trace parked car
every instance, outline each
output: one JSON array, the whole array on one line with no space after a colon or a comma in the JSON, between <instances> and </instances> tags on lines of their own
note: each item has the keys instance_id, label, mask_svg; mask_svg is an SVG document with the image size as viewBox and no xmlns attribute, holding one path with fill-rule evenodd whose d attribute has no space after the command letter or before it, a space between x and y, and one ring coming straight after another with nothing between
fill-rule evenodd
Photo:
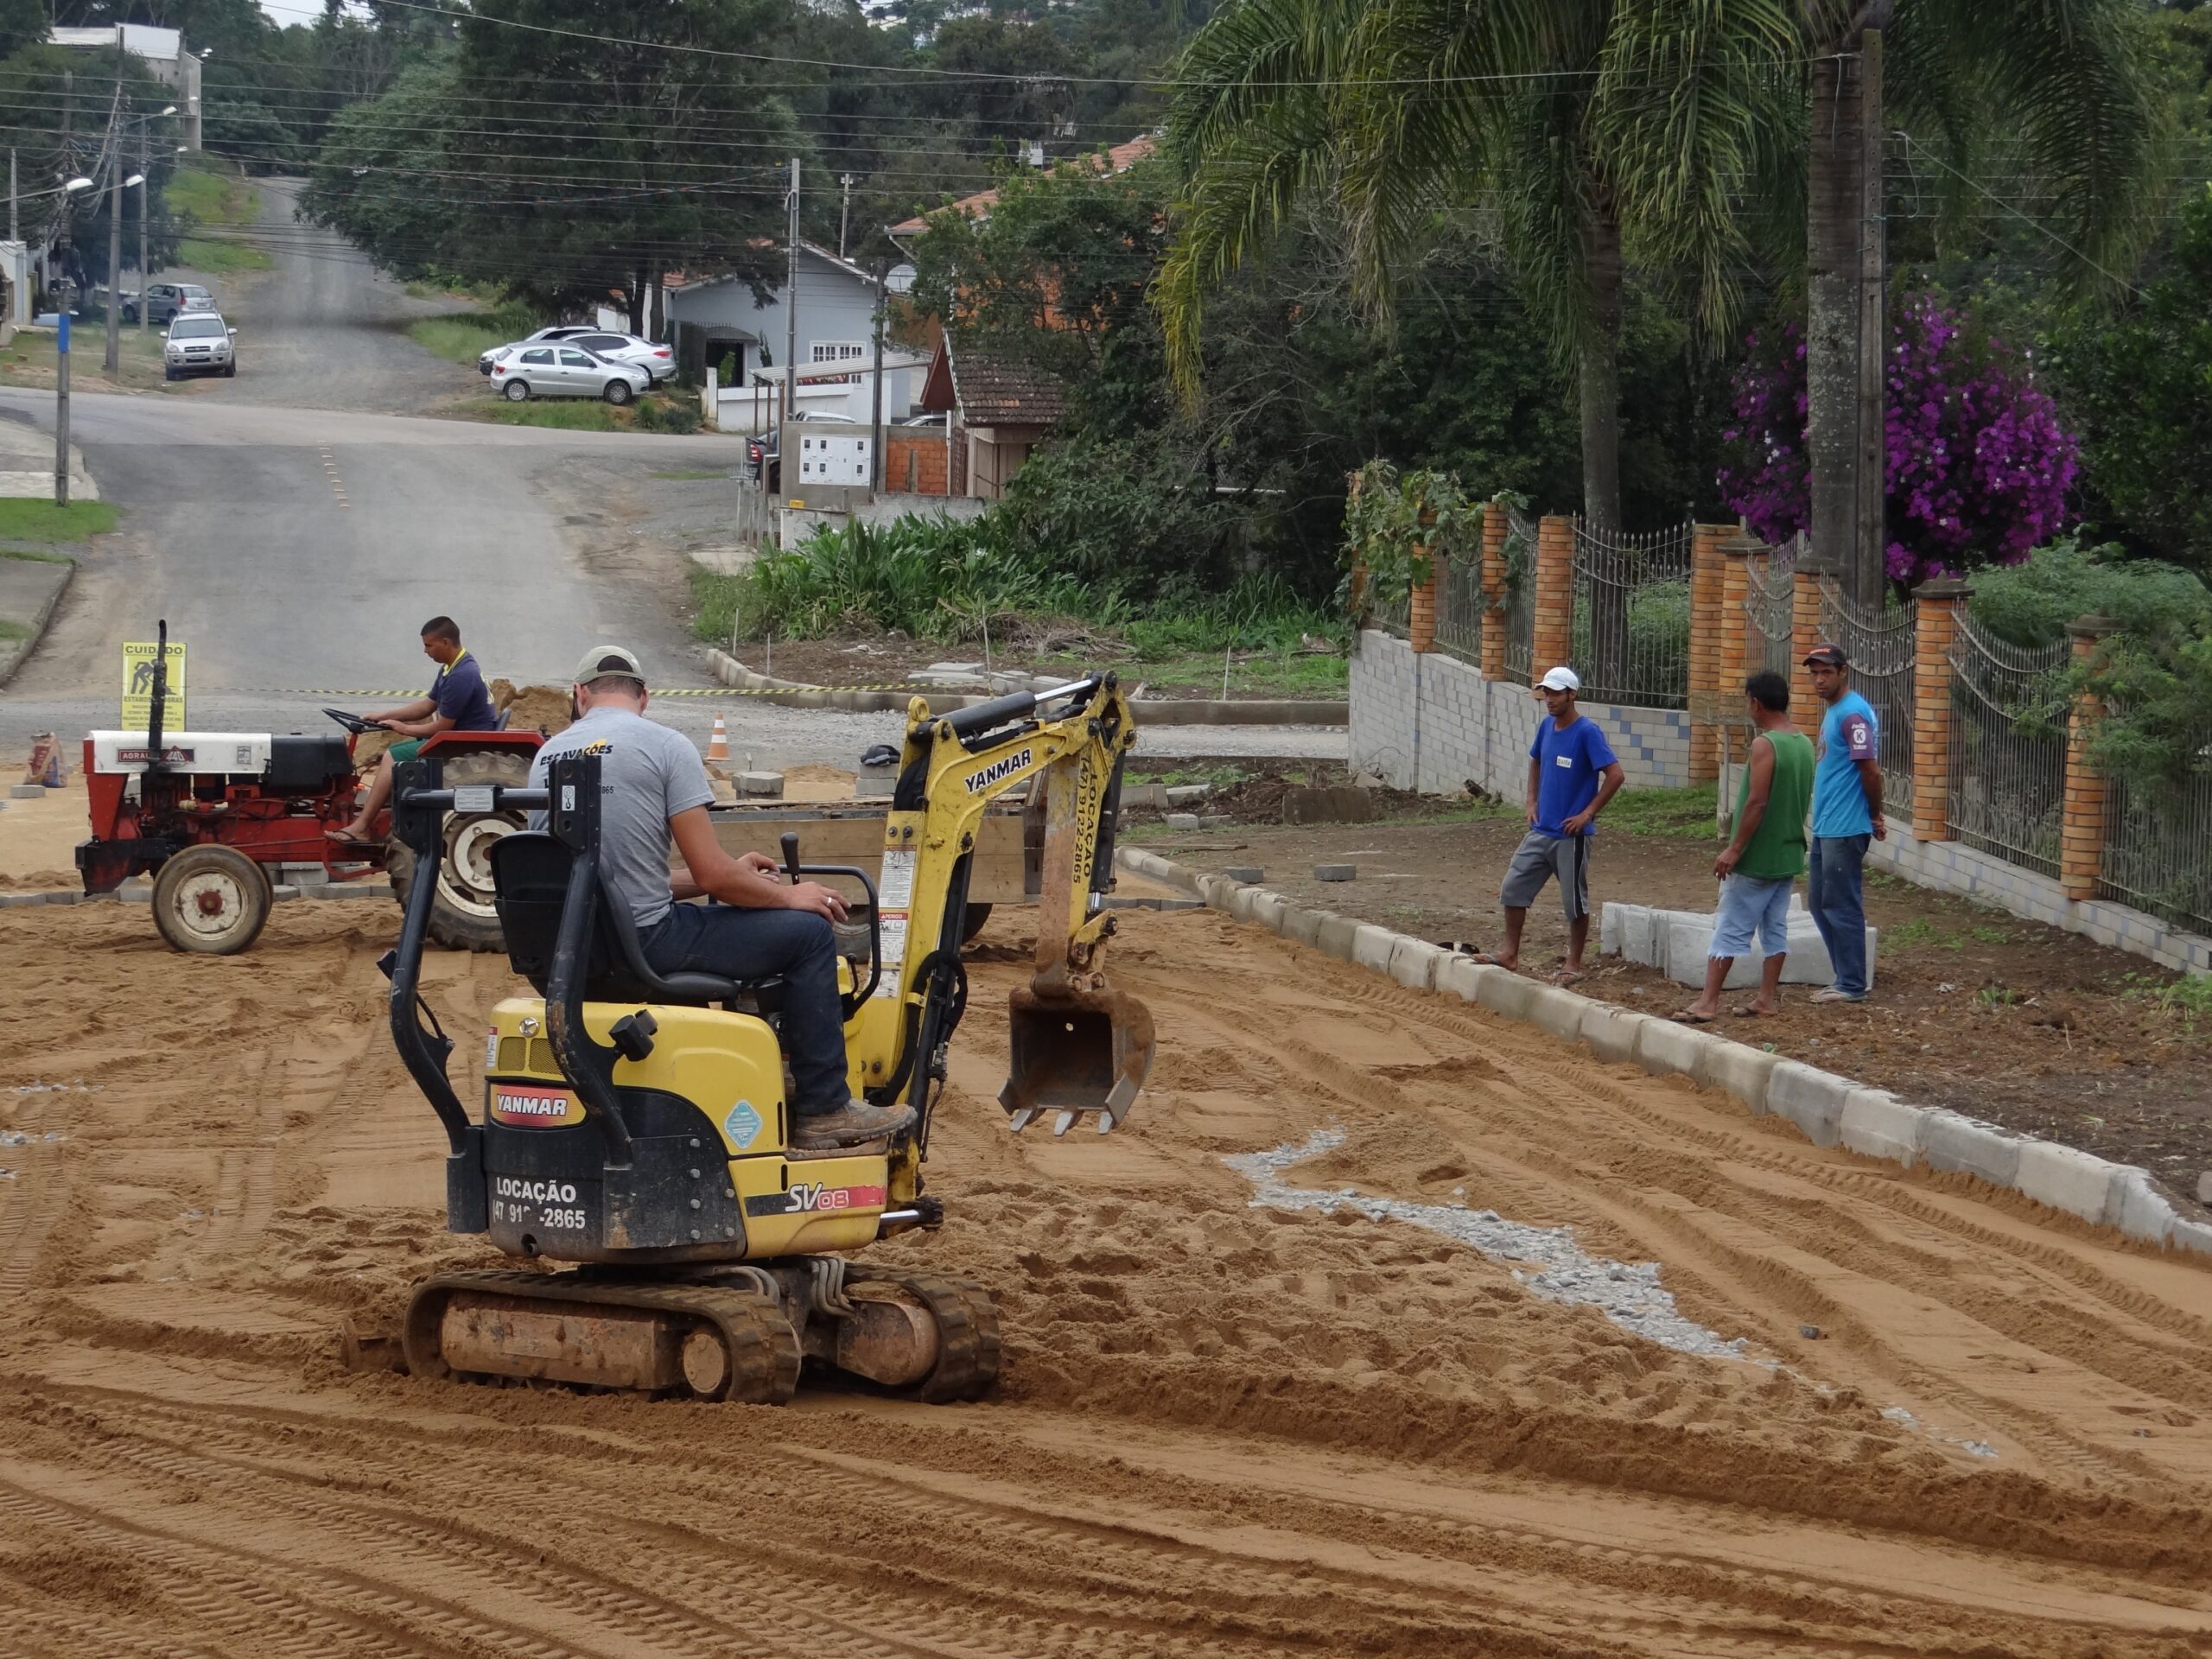
<instances>
[{"instance_id":1,"label":"parked car","mask_svg":"<svg viewBox=\"0 0 2212 1659\"><path fill-rule=\"evenodd\" d=\"M773 430L751 435L747 439L746 452L749 477L753 482L763 485L767 493L772 494L780 492L779 432Z\"/></svg>"},{"instance_id":2,"label":"parked car","mask_svg":"<svg viewBox=\"0 0 2212 1659\"><path fill-rule=\"evenodd\" d=\"M597 397L615 406L626 405L651 387L651 377L645 369L601 357L565 340L522 346L494 363L490 372L494 389L504 397L520 404L534 397Z\"/></svg>"},{"instance_id":3,"label":"parked car","mask_svg":"<svg viewBox=\"0 0 2212 1659\"><path fill-rule=\"evenodd\" d=\"M236 328L227 326L219 313L190 311L172 319L164 342L164 378L173 381L194 373L214 373L234 378L237 367Z\"/></svg>"},{"instance_id":4,"label":"parked car","mask_svg":"<svg viewBox=\"0 0 2212 1659\"><path fill-rule=\"evenodd\" d=\"M590 325L570 324L551 326L538 330L522 340L490 348L480 355L477 363L479 372L488 377L494 363L502 356L518 351L526 345L573 339L576 336L600 332Z\"/></svg>"},{"instance_id":5,"label":"parked car","mask_svg":"<svg viewBox=\"0 0 2212 1659\"><path fill-rule=\"evenodd\" d=\"M569 342L606 358L645 369L656 386L674 378L678 368L671 346L628 334L612 332L596 332L571 336Z\"/></svg>"},{"instance_id":6,"label":"parked car","mask_svg":"<svg viewBox=\"0 0 2212 1659\"><path fill-rule=\"evenodd\" d=\"M166 324L181 314L217 312L216 300L207 287L193 284L156 283L147 289L143 303L148 321ZM125 296L120 316L124 321L137 322L141 304L136 296Z\"/></svg>"}]
</instances>

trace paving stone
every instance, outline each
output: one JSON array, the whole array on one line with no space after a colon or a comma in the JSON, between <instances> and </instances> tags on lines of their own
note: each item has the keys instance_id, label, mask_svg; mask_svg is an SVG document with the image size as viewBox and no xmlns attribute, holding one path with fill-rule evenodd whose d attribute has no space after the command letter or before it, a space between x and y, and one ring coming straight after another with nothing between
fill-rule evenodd
<instances>
[{"instance_id":1,"label":"paving stone","mask_svg":"<svg viewBox=\"0 0 2212 1659\"><path fill-rule=\"evenodd\" d=\"M1186 812L1171 812L1166 815L1164 821L1167 828L1178 830L1194 830L1199 827L1199 819L1197 814Z\"/></svg>"},{"instance_id":2,"label":"paving stone","mask_svg":"<svg viewBox=\"0 0 2212 1659\"><path fill-rule=\"evenodd\" d=\"M1599 1060L1612 1064L1633 1062L1641 1027L1651 1016L1591 999L1584 1010L1579 1036Z\"/></svg>"},{"instance_id":3,"label":"paving stone","mask_svg":"<svg viewBox=\"0 0 2212 1659\"><path fill-rule=\"evenodd\" d=\"M893 769L863 770L855 778L855 798L866 799L891 798L896 793L899 775Z\"/></svg>"},{"instance_id":4,"label":"paving stone","mask_svg":"<svg viewBox=\"0 0 2212 1659\"><path fill-rule=\"evenodd\" d=\"M1350 863L1330 863L1315 865L1313 874L1315 880L1325 882L1348 882L1356 879L1357 865Z\"/></svg>"},{"instance_id":5,"label":"paving stone","mask_svg":"<svg viewBox=\"0 0 2212 1659\"><path fill-rule=\"evenodd\" d=\"M2017 1180L2022 1142L1996 1128L1943 1109L1929 1109L1921 1128L1920 1149L1923 1161L1938 1171L1969 1173L1999 1186L2012 1187Z\"/></svg>"},{"instance_id":6,"label":"paving stone","mask_svg":"<svg viewBox=\"0 0 2212 1659\"><path fill-rule=\"evenodd\" d=\"M781 798L784 793L784 777L780 772L747 772L737 774L734 781L739 795L765 798Z\"/></svg>"},{"instance_id":7,"label":"paving stone","mask_svg":"<svg viewBox=\"0 0 2212 1659\"><path fill-rule=\"evenodd\" d=\"M149 886L125 886L117 890L117 897L121 902L128 904L150 904L153 888Z\"/></svg>"},{"instance_id":8,"label":"paving stone","mask_svg":"<svg viewBox=\"0 0 2212 1659\"><path fill-rule=\"evenodd\" d=\"M2019 1191L2034 1200L2092 1223L2103 1224L2110 1218L2113 1186L2122 1166L2078 1149L2041 1141L2027 1140L2019 1147L2016 1183Z\"/></svg>"},{"instance_id":9,"label":"paving stone","mask_svg":"<svg viewBox=\"0 0 2212 1659\"><path fill-rule=\"evenodd\" d=\"M1359 924L1355 927L1351 960L1357 965L1378 973L1388 975L1391 954L1399 936L1391 931L1370 924Z\"/></svg>"},{"instance_id":10,"label":"paving stone","mask_svg":"<svg viewBox=\"0 0 2212 1659\"><path fill-rule=\"evenodd\" d=\"M1199 815L1198 822L1201 828L1223 828L1231 825L1235 821L1231 816L1224 814Z\"/></svg>"},{"instance_id":11,"label":"paving stone","mask_svg":"<svg viewBox=\"0 0 2212 1659\"><path fill-rule=\"evenodd\" d=\"M1166 786L1164 792L1168 805L1179 807L1202 801L1209 798L1213 791L1211 784L1199 783L1191 785Z\"/></svg>"},{"instance_id":12,"label":"paving stone","mask_svg":"<svg viewBox=\"0 0 2212 1659\"><path fill-rule=\"evenodd\" d=\"M284 883L272 884L272 899L276 902L284 902L302 899L303 890L296 885Z\"/></svg>"},{"instance_id":13,"label":"paving stone","mask_svg":"<svg viewBox=\"0 0 2212 1659\"><path fill-rule=\"evenodd\" d=\"M1315 947L1333 958L1348 962L1352 961L1354 937L1361 925L1351 918L1331 913L1327 915L1317 931Z\"/></svg>"},{"instance_id":14,"label":"paving stone","mask_svg":"<svg viewBox=\"0 0 2212 1659\"><path fill-rule=\"evenodd\" d=\"M27 893L0 893L0 908L12 908L36 906L43 906L47 901L47 895L41 892L25 892Z\"/></svg>"},{"instance_id":15,"label":"paving stone","mask_svg":"<svg viewBox=\"0 0 2212 1659\"><path fill-rule=\"evenodd\" d=\"M2108 1219L2129 1237L2163 1244L2170 1237L2178 1219L2169 1202L2155 1189L2147 1173L2139 1168L2123 1166L2113 1186L2113 1207Z\"/></svg>"},{"instance_id":16,"label":"paving stone","mask_svg":"<svg viewBox=\"0 0 2212 1659\"><path fill-rule=\"evenodd\" d=\"M1388 971L1394 981L1408 988L1427 991L1434 989L1438 969L1448 953L1433 944L1405 936L1398 936L1392 950Z\"/></svg>"},{"instance_id":17,"label":"paving stone","mask_svg":"<svg viewBox=\"0 0 2212 1659\"><path fill-rule=\"evenodd\" d=\"M1845 1147L1861 1155L1893 1161L1910 1166L1918 1160L1922 1125L1928 1114L1926 1109L1900 1101L1886 1090L1862 1088L1850 1091L1840 1122L1840 1141Z\"/></svg>"},{"instance_id":18,"label":"paving stone","mask_svg":"<svg viewBox=\"0 0 2212 1659\"><path fill-rule=\"evenodd\" d=\"M1777 1060L1769 1074L1763 1109L1792 1122L1814 1145L1834 1147L1840 1140L1841 1121L1855 1086L1850 1080L1796 1061Z\"/></svg>"},{"instance_id":19,"label":"paving stone","mask_svg":"<svg viewBox=\"0 0 2212 1659\"><path fill-rule=\"evenodd\" d=\"M1230 880L1241 883L1255 884L1264 880L1265 872L1263 867L1241 865L1226 867L1222 873Z\"/></svg>"},{"instance_id":20,"label":"paving stone","mask_svg":"<svg viewBox=\"0 0 2212 1659\"><path fill-rule=\"evenodd\" d=\"M10 786L10 798L16 799L42 799L47 791L45 785L33 783L18 783Z\"/></svg>"},{"instance_id":21,"label":"paving stone","mask_svg":"<svg viewBox=\"0 0 2212 1659\"><path fill-rule=\"evenodd\" d=\"M390 901L394 892L387 881L359 880L329 884L300 889L305 898L321 901Z\"/></svg>"},{"instance_id":22,"label":"paving stone","mask_svg":"<svg viewBox=\"0 0 2212 1659\"><path fill-rule=\"evenodd\" d=\"M2212 1206L2212 1170L2208 1170L2198 1176L2196 1185L2196 1194L2199 1203Z\"/></svg>"}]
</instances>

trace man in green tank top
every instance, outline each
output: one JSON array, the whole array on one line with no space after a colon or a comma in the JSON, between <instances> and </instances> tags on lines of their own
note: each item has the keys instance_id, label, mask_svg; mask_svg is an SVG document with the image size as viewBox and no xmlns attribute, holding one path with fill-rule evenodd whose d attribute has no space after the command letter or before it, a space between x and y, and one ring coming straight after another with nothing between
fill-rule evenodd
<instances>
[{"instance_id":1,"label":"man in green tank top","mask_svg":"<svg viewBox=\"0 0 2212 1659\"><path fill-rule=\"evenodd\" d=\"M1742 1015L1770 1015L1778 1010L1778 991L1788 945L1788 906L1794 881L1807 868L1807 819L1812 795L1815 759L1812 744L1789 720L1789 682L1778 673L1763 671L1750 676L1745 685L1747 709L1755 730L1737 807L1733 837L1714 862L1723 886L1701 995L1675 1018L1694 1024L1707 1023L1719 1014L1721 991L1736 957L1751 949L1755 932L1765 953L1758 998L1736 1012Z\"/></svg>"}]
</instances>

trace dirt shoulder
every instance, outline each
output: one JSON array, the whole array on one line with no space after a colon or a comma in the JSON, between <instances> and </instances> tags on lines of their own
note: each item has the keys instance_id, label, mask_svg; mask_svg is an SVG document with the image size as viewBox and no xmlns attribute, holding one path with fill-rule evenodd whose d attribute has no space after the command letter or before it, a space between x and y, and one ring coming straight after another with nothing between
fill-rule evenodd
<instances>
[{"instance_id":1,"label":"dirt shoulder","mask_svg":"<svg viewBox=\"0 0 2212 1659\"><path fill-rule=\"evenodd\" d=\"M1862 1005L1815 1007L1807 987L1785 987L1783 1013L1770 1020L1724 1020L1716 1031L1929 1103L2148 1168L2195 1214L2199 1173L2212 1169L2212 1014L2196 1019L2158 995L2181 977L2079 937L1884 876L1870 876L1866 905L1880 937L1874 995ZM1503 938L1497 886L1522 830L1520 811L1476 802L1442 809L1432 802L1413 809L1428 816L1311 827L1248 821L1170 831L1152 814L1131 823L1128 839L1198 870L1258 865L1268 886L1297 900L1433 940L1491 946ZM1591 899L1707 911L1714 904L1713 845L1691 802L1687 810L1646 812L1643 830L1609 813L1592 864ZM1587 977L1576 989L1645 1013L1671 1014L1693 995L1656 970L1597 955L1594 925ZM1563 958L1566 926L1550 893L1530 912L1522 969L1548 975ZM1209 810L1231 810L1247 795L1264 811L1263 780L1224 791ZM1358 874L1351 883L1319 883L1312 874L1320 862L1352 862Z\"/></svg>"}]
</instances>

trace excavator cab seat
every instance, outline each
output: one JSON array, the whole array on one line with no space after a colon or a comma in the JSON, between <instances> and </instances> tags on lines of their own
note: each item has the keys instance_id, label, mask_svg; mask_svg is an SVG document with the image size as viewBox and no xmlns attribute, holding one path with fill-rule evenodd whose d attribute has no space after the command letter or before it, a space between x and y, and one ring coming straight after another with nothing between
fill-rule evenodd
<instances>
[{"instance_id":1,"label":"excavator cab seat","mask_svg":"<svg viewBox=\"0 0 2212 1659\"><path fill-rule=\"evenodd\" d=\"M649 965L630 909L608 893L602 881L595 895L596 912L586 970L587 1001L727 1007L766 1016L780 1012L785 982L780 976L741 981L701 972L660 973ZM550 833L522 830L500 838L490 848L496 902L512 966L544 995L552 964L574 858L571 849Z\"/></svg>"}]
</instances>

